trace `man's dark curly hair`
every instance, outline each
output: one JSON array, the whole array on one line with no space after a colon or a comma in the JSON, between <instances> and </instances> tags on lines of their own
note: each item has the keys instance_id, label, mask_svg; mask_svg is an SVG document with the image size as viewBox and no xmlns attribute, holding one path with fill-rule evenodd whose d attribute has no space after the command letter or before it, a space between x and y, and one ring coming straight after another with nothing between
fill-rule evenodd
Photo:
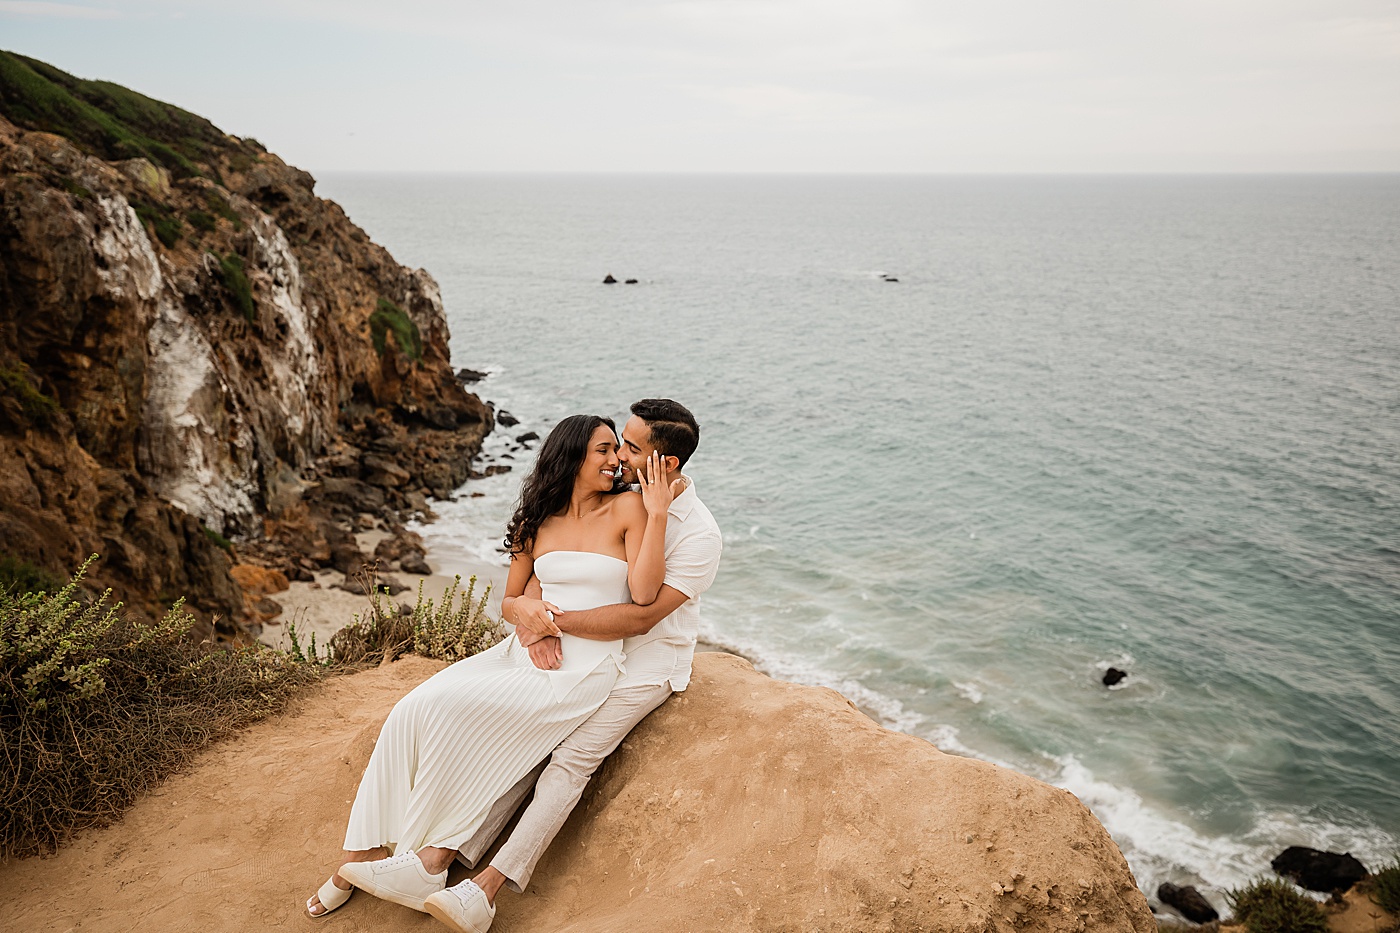
<instances>
[{"instance_id":1,"label":"man's dark curly hair","mask_svg":"<svg viewBox=\"0 0 1400 933\"><path fill-rule=\"evenodd\" d=\"M510 553L517 554L530 550L540 527L547 518L561 512L568 506L576 477L587 454L590 440L597 427L606 425L616 436L616 426L612 420L603 416L580 414L564 418L550 432L541 448L532 471L523 482L516 510L508 523L503 544Z\"/></svg>"},{"instance_id":2,"label":"man's dark curly hair","mask_svg":"<svg viewBox=\"0 0 1400 933\"><path fill-rule=\"evenodd\" d=\"M663 455L674 456L678 459L680 468L684 466L699 445L700 427L693 415L685 406L671 399L647 398L634 403L630 409L631 413L647 423L652 443Z\"/></svg>"}]
</instances>

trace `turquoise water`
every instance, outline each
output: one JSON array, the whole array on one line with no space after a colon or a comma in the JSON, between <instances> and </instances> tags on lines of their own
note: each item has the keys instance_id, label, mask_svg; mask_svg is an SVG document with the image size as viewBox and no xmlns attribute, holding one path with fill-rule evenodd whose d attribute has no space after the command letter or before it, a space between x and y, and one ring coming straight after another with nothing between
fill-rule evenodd
<instances>
[{"instance_id":1,"label":"turquoise water","mask_svg":"<svg viewBox=\"0 0 1400 933\"><path fill-rule=\"evenodd\" d=\"M727 534L721 576L703 605L708 639L746 653L775 676L838 687L889 725L1044 778L1076 792L1110 829L1146 891L1167 880L1219 890L1249 879L1288 843L1348 850L1375 864L1400 846L1400 177L880 177L334 176L319 186L403 263L429 268L441 283L457 365L492 371L478 391L523 420L489 445L524 462L508 438L580 410L622 416L633 398L666 394L690 404L705 428L691 474ZM471 485L486 496L443 505L434 547L490 555L517 487L519 473ZM1131 671L1123 686L1107 691L1098 680L1109 663ZM605 272L640 284L601 286Z\"/></svg>"}]
</instances>

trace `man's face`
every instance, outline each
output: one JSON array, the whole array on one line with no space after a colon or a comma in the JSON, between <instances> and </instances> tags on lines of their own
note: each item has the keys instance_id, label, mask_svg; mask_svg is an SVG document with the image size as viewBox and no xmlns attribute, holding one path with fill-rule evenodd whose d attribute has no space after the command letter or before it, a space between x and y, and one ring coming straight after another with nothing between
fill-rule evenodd
<instances>
[{"instance_id":1,"label":"man's face","mask_svg":"<svg viewBox=\"0 0 1400 933\"><path fill-rule=\"evenodd\" d=\"M642 467L654 451L649 427L640 417L633 415L625 424L622 433L622 441L617 454L622 471L622 479L624 483L633 484L640 482L636 472L636 467Z\"/></svg>"}]
</instances>

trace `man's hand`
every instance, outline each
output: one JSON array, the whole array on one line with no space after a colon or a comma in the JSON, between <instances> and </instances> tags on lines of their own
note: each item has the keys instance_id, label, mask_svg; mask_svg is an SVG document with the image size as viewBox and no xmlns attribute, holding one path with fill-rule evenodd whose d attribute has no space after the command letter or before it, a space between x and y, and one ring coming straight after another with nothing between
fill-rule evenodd
<instances>
[{"instance_id":1,"label":"man's hand","mask_svg":"<svg viewBox=\"0 0 1400 933\"><path fill-rule=\"evenodd\" d=\"M557 636L562 632L550 617L550 613L561 612L558 608L551 603L525 596L520 596L515 598L512 608L513 622L518 633L528 633L537 637Z\"/></svg>"},{"instance_id":2,"label":"man's hand","mask_svg":"<svg viewBox=\"0 0 1400 933\"><path fill-rule=\"evenodd\" d=\"M548 636L539 639L528 645L527 649L532 662L538 669L547 671L558 669L562 662L562 653L561 638Z\"/></svg>"}]
</instances>

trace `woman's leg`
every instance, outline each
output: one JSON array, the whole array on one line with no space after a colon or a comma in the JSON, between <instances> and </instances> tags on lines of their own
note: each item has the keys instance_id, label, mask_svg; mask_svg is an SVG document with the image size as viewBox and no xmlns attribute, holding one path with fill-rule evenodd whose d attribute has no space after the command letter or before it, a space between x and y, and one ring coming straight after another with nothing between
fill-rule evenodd
<instances>
[{"instance_id":1,"label":"woman's leg","mask_svg":"<svg viewBox=\"0 0 1400 933\"><path fill-rule=\"evenodd\" d=\"M352 887L349 882L342 878L337 871L339 867L351 862L371 861L388 856L388 848L382 846L374 849L355 851L344 851L344 857L331 877L331 881L335 886L343 891L350 891ZM327 912L322 904L318 893L307 900L307 910L313 916L320 916Z\"/></svg>"}]
</instances>

